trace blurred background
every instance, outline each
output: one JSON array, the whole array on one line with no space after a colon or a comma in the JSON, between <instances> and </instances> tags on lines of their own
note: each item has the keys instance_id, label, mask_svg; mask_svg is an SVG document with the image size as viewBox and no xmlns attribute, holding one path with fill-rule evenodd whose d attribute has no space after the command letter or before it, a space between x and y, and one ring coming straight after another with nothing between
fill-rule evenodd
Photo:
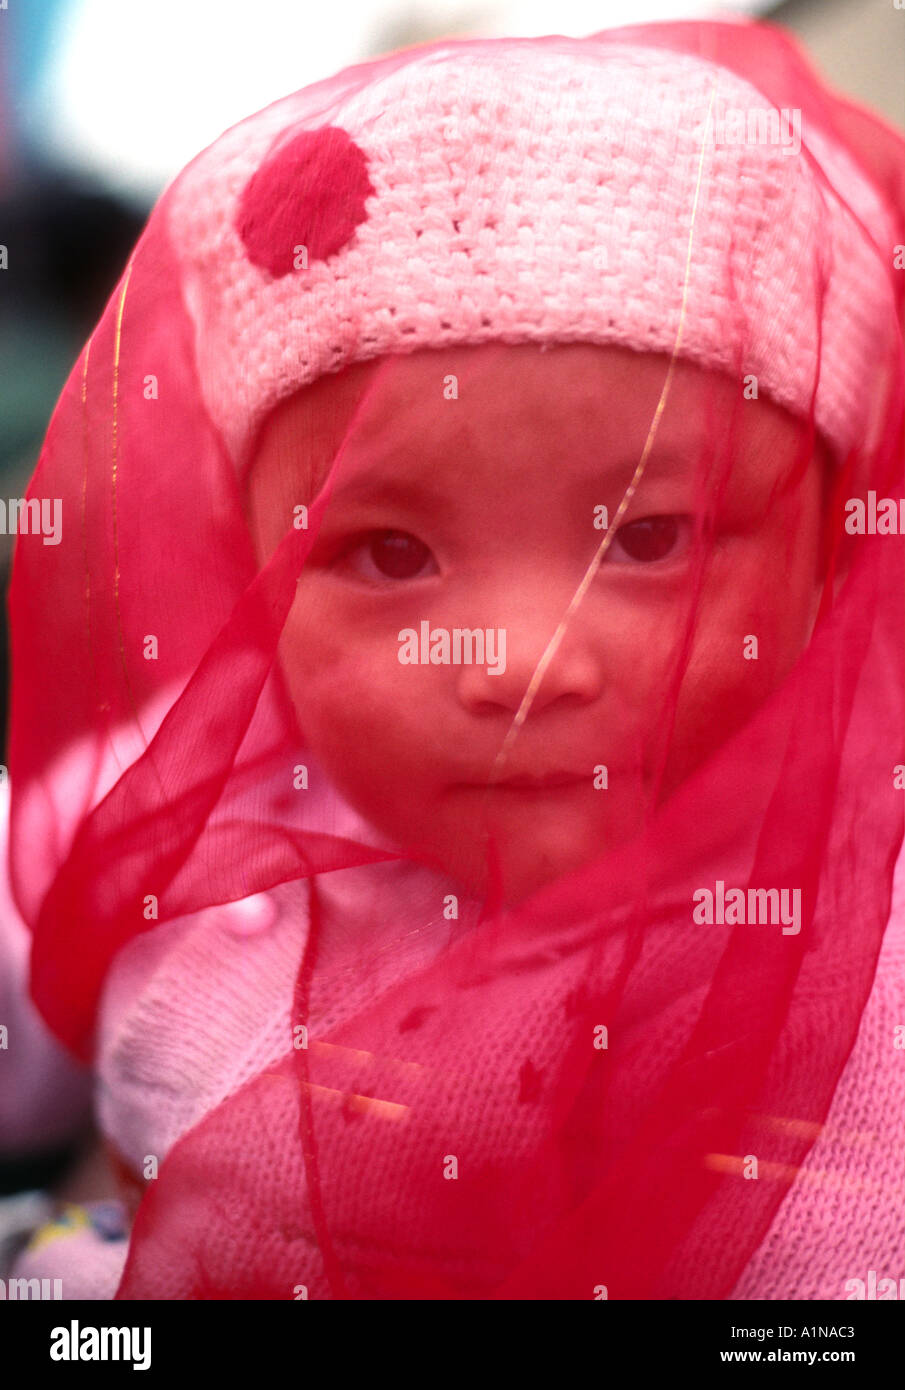
<instances>
[{"instance_id":1,"label":"blurred background","mask_svg":"<svg viewBox=\"0 0 905 1390\"><path fill-rule=\"evenodd\" d=\"M440 37L563 34L582 36L613 25L668 19L749 15L767 18L797 35L832 86L871 106L895 126L905 128L905 0L724 0L722 5L676 0L347 0L323 8L292 0L156 0L151 6L122 0L0 0L0 243L8 248L8 265L0 278L0 498L22 497L57 395L115 284L157 195L186 162L234 122L276 99L355 62ZM80 1196L79 1166L89 1139L53 1140L26 1154L6 1154L0 1134L0 1194L50 1186ZM0 621L0 715L6 730L6 601ZM0 581L5 596L13 538L0 534ZM73 1106L87 1114L88 1085L74 1083Z\"/></svg>"}]
</instances>

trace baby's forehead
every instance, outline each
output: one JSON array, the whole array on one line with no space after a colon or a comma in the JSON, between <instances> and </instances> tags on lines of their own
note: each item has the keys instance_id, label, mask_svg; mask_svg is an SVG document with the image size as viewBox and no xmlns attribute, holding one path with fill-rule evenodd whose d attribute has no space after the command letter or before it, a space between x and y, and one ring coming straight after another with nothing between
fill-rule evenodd
<instances>
[{"instance_id":1,"label":"baby's forehead","mask_svg":"<svg viewBox=\"0 0 905 1390\"><path fill-rule=\"evenodd\" d=\"M358 365L352 371L360 371L357 383L364 407L357 425L363 430L395 420L421 406L457 403L459 409L439 412L437 418L474 415L542 420L574 415L577 410L602 422L640 394L655 401L664 380L667 363L659 354L641 354L619 347L586 343L558 343L554 344L494 342L419 350ZM336 378L335 395L350 400L357 392L347 390L349 383ZM688 366L686 373L704 376Z\"/></svg>"},{"instance_id":2,"label":"baby's forehead","mask_svg":"<svg viewBox=\"0 0 905 1390\"><path fill-rule=\"evenodd\" d=\"M296 395L301 411L313 419L322 409L340 416L362 436L389 428L406 429L406 418L429 409L438 423L467 417L529 419L536 425L574 419L576 414L602 431L617 425L649 426L669 375L667 410L660 427L673 415L671 437L687 436L697 421L687 415L688 404L729 410L742 394L741 383L732 377L703 369L688 360L678 359L671 370L666 354L640 353L624 347L583 342L547 344L494 342L414 351L362 362L325 377ZM745 415L752 423L777 408L764 398L746 401Z\"/></svg>"},{"instance_id":3,"label":"baby's forehead","mask_svg":"<svg viewBox=\"0 0 905 1390\"><path fill-rule=\"evenodd\" d=\"M653 433L649 472L694 470L730 444L730 467L740 479L757 467L761 476L800 448L803 427L766 398L747 400L738 381L679 359L671 370L663 354L641 354L625 348L579 342L550 344L494 342L423 350L357 363L304 389L275 413L281 453L298 452L320 472L336 461L347 484L419 474L441 486L493 487L501 491L549 472L551 492L579 472L612 469L630 474ZM755 486L766 479L752 475Z\"/></svg>"}]
</instances>

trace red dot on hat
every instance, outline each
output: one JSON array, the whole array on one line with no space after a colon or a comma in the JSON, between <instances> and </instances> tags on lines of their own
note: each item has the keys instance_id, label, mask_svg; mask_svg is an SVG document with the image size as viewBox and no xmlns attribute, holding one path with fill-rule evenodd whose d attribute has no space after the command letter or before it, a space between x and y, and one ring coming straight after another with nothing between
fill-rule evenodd
<instances>
[{"instance_id":1,"label":"red dot on hat","mask_svg":"<svg viewBox=\"0 0 905 1390\"><path fill-rule=\"evenodd\" d=\"M366 155L340 127L327 126L299 133L268 156L247 182L239 203L236 225L252 263L279 279L295 268L298 246L306 247L308 264L331 257L349 241L358 225L366 220L365 199L375 192L368 175Z\"/></svg>"}]
</instances>

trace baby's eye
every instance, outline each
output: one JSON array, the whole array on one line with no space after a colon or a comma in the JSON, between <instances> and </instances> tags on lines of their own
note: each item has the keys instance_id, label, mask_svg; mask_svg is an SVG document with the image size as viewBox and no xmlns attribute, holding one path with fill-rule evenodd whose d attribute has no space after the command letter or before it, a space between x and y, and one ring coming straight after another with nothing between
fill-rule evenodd
<instances>
[{"instance_id":1,"label":"baby's eye","mask_svg":"<svg viewBox=\"0 0 905 1390\"><path fill-rule=\"evenodd\" d=\"M659 515L639 519L621 526L616 533L606 558L616 563L631 564L648 564L675 558L684 551L691 537L691 518L677 515Z\"/></svg>"},{"instance_id":2,"label":"baby's eye","mask_svg":"<svg viewBox=\"0 0 905 1390\"><path fill-rule=\"evenodd\" d=\"M344 564L360 577L373 581L390 580L410 580L438 572L431 550L416 537L407 532L392 530L381 530L367 533L349 548L344 557Z\"/></svg>"}]
</instances>

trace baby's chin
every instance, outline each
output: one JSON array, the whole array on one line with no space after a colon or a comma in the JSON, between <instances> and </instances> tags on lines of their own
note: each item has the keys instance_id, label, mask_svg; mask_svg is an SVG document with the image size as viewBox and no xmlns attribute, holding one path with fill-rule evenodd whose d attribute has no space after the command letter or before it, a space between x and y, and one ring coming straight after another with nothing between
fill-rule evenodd
<instances>
[{"instance_id":1,"label":"baby's chin","mask_svg":"<svg viewBox=\"0 0 905 1390\"><path fill-rule=\"evenodd\" d=\"M510 907L518 906L539 892L585 867L599 857L601 850L599 846L582 854L573 848L571 852L559 851L554 847L544 847L534 844L508 845L496 843L493 847L488 846L482 858L475 855L471 863L451 863L446 866L450 876L463 883L471 895L479 899L495 898L498 890L501 903Z\"/></svg>"},{"instance_id":2,"label":"baby's chin","mask_svg":"<svg viewBox=\"0 0 905 1390\"><path fill-rule=\"evenodd\" d=\"M584 869L633 837L638 827L637 816L612 826L590 819L576 824L574 816L552 823L541 816L527 819L524 827L502 826L494 833L487 829L480 832L475 824L463 829L463 834L435 847L431 857L435 865L470 896L479 900L498 900L508 907L518 906L548 887Z\"/></svg>"}]
</instances>

